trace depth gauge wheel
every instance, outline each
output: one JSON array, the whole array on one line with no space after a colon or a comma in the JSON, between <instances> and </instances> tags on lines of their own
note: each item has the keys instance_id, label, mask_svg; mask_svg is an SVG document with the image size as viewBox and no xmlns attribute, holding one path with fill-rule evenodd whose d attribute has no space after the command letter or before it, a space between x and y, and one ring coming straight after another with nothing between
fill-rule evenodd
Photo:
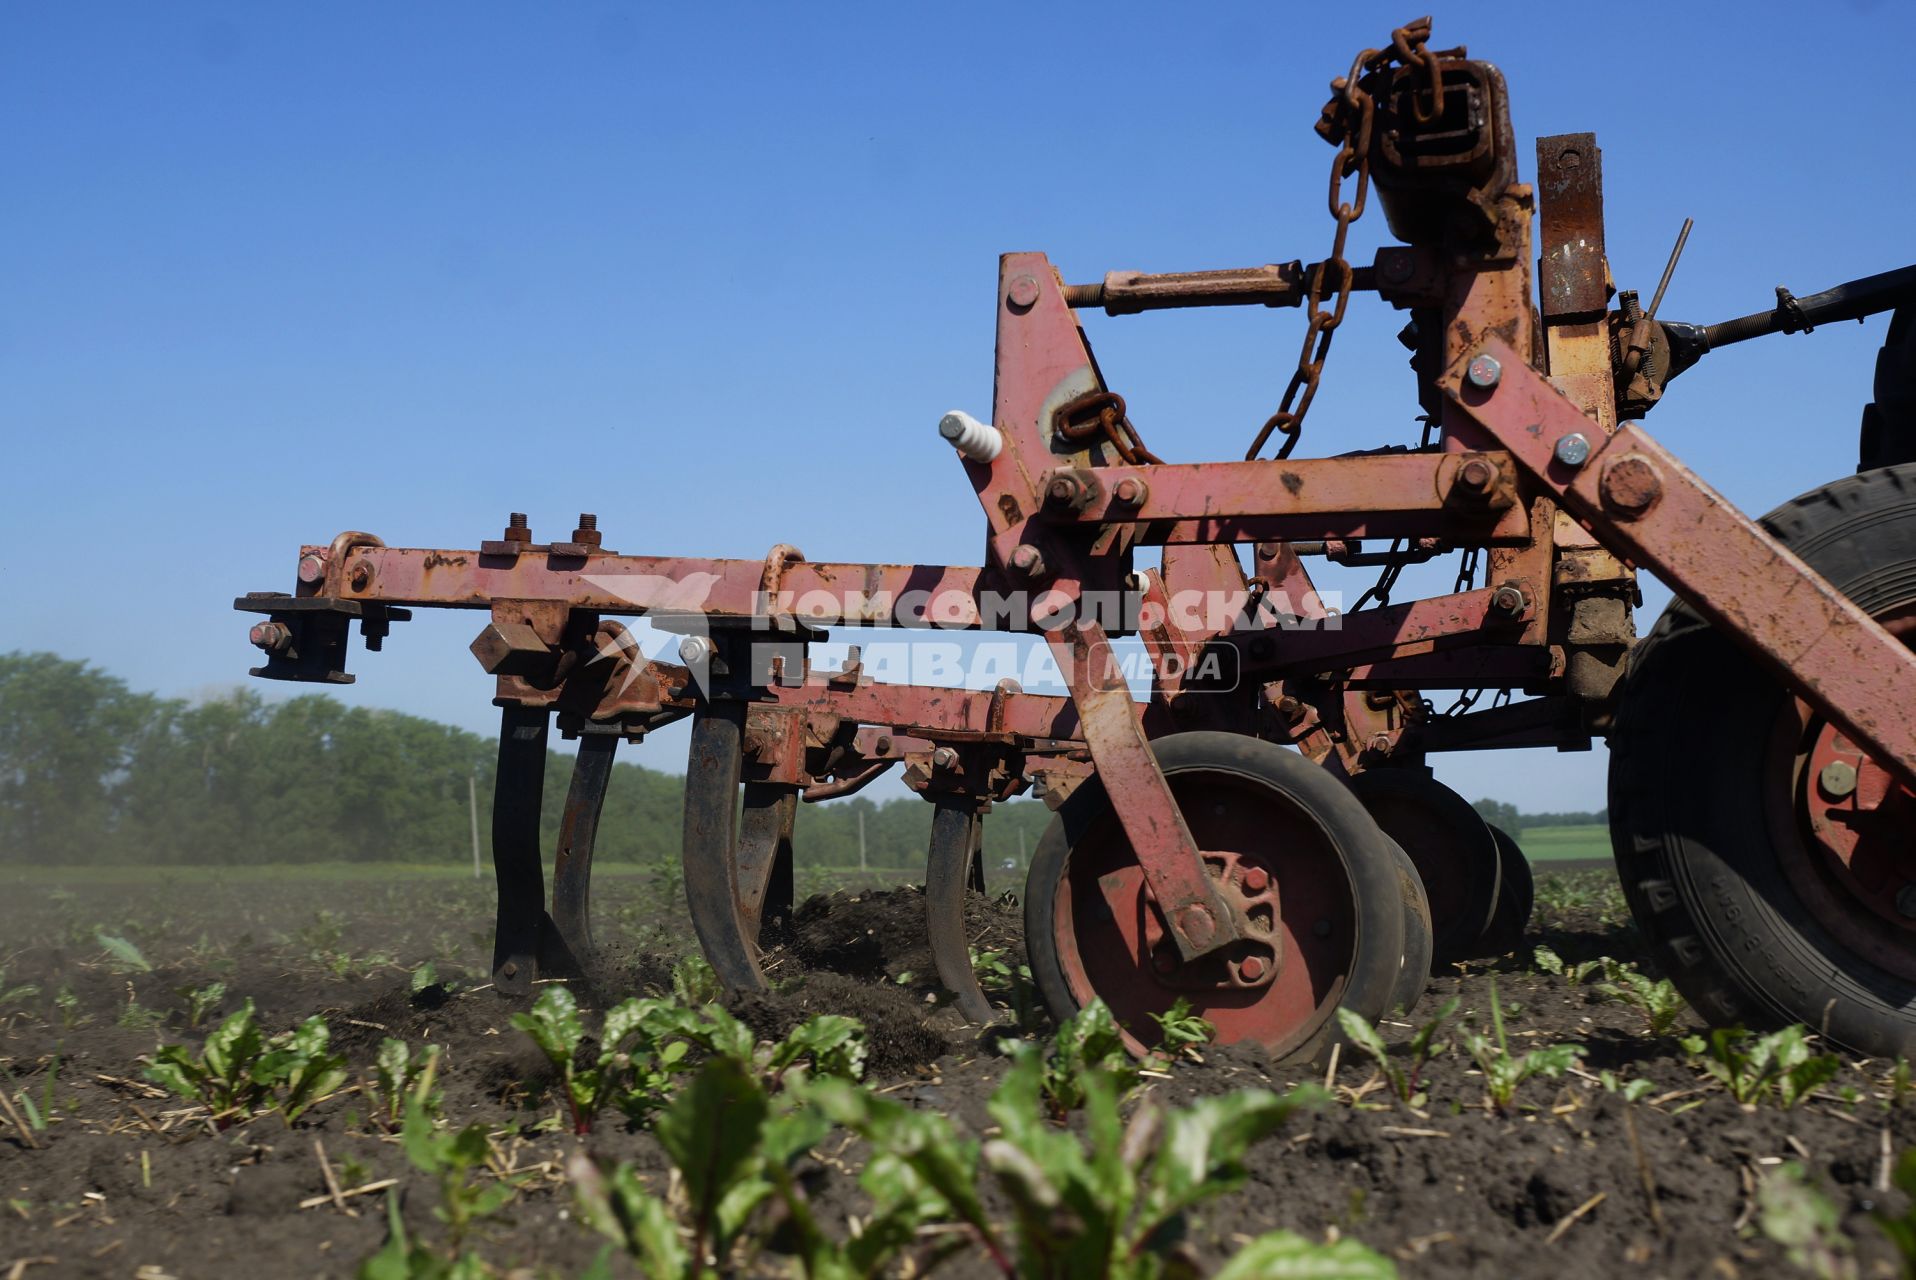
<instances>
[{"instance_id":1,"label":"depth gauge wheel","mask_svg":"<svg viewBox=\"0 0 1916 1280\"><path fill-rule=\"evenodd\" d=\"M1611 740L1610 806L1613 847L1632 913L1660 963L1695 1008L1714 1023L1769 1027L1799 1021L1853 1052L1883 1057L1916 1052L1916 798L1834 727L1679 600L1632 654ZM1916 464L1865 472L1808 493L1765 516L1764 525L1852 600L1905 640L1916 643ZM1885 714L1908 715L1916 708L1885 708Z\"/></svg>"},{"instance_id":2,"label":"depth gauge wheel","mask_svg":"<svg viewBox=\"0 0 1916 1280\"><path fill-rule=\"evenodd\" d=\"M1404 947L1404 904L1397 864L1387 839L1341 782L1294 752L1244 735L1195 731L1161 738L1151 744L1194 838L1249 941L1184 966L1100 780L1087 780L1060 808L1036 849L1027 883L1024 927L1033 977L1054 1016L1066 1018L1096 997L1108 1004L1136 1053L1157 1041L1150 1015L1167 1010L1181 997L1217 1028L1219 1043L1255 1042L1280 1058L1311 1059L1338 1036L1333 1013L1341 1004L1373 1022L1388 1009L1400 972Z\"/></svg>"},{"instance_id":3,"label":"depth gauge wheel","mask_svg":"<svg viewBox=\"0 0 1916 1280\"><path fill-rule=\"evenodd\" d=\"M1534 879L1531 867L1516 840L1503 829L1486 823L1496 845L1500 868L1500 882L1496 906L1490 924L1474 949L1479 957L1503 956L1520 948L1534 907Z\"/></svg>"},{"instance_id":4,"label":"depth gauge wheel","mask_svg":"<svg viewBox=\"0 0 1916 1280\"><path fill-rule=\"evenodd\" d=\"M1381 828L1404 850L1419 874L1426 892L1432 922L1434 963L1444 965L1481 956L1481 940L1493 921L1501 884L1501 868L1496 844L1485 821L1464 798L1423 771L1384 768L1367 770L1348 779L1349 788Z\"/></svg>"}]
</instances>

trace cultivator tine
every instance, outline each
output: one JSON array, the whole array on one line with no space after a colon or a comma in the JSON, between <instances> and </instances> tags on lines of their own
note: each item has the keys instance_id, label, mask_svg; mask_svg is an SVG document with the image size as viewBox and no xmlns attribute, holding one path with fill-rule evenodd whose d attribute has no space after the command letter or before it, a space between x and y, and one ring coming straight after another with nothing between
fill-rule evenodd
<instances>
[{"instance_id":1,"label":"cultivator tine","mask_svg":"<svg viewBox=\"0 0 1916 1280\"><path fill-rule=\"evenodd\" d=\"M737 851L738 813L745 706L737 701L702 704L694 717L685 786L683 868L689 912L704 955L727 987L737 990L763 990L766 985L759 968L754 935L742 909Z\"/></svg>"},{"instance_id":2,"label":"cultivator tine","mask_svg":"<svg viewBox=\"0 0 1916 1280\"><path fill-rule=\"evenodd\" d=\"M982 818L975 803L961 796L942 796L936 799L928 859L926 892L929 942L940 981L956 998L960 1009L973 1023L990 1024L997 1017L978 984L971 961L964 911L967 887L983 887L979 877Z\"/></svg>"},{"instance_id":3,"label":"cultivator tine","mask_svg":"<svg viewBox=\"0 0 1916 1280\"><path fill-rule=\"evenodd\" d=\"M572 968L571 957L543 906L544 892L540 823L549 719L545 709L507 705L502 711L491 840L498 892L492 982L503 995L526 995L542 968L553 971Z\"/></svg>"},{"instance_id":4,"label":"cultivator tine","mask_svg":"<svg viewBox=\"0 0 1916 1280\"><path fill-rule=\"evenodd\" d=\"M560 939L573 956L583 956L593 947L590 913L590 880L597 830L619 740L617 734L588 732L581 735L556 848L551 916Z\"/></svg>"},{"instance_id":5,"label":"cultivator tine","mask_svg":"<svg viewBox=\"0 0 1916 1280\"><path fill-rule=\"evenodd\" d=\"M793 908L793 829L800 794L792 786L750 781L745 786L736 857L739 909L747 932L762 947L783 935L789 927Z\"/></svg>"}]
</instances>

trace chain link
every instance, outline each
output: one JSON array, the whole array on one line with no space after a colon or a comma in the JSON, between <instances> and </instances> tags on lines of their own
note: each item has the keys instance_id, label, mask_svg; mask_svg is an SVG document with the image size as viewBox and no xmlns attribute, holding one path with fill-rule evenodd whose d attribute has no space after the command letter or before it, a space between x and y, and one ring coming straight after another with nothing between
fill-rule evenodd
<instances>
[{"instance_id":1,"label":"chain link","mask_svg":"<svg viewBox=\"0 0 1916 1280\"><path fill-rule=\"evenodd\" d=\"M1348 75L1332 82L1333 97L1324 109L1316 131L1340 149L1331 169L1327 204L1336 226L1329 258L1311 267L1307 297L1307 327L1298 362L1277 409L1263 425L1246 455L1247 461L1256 459L1274 432L1283 436L1276 457L1288 457L1299 439L1303 422L1317 391L1335 331L1343 321L1355 274L1345 255L1350 225L1363 216L1370 189L1370 147L1376 109L1375 97L1361 85L1363 78L1396 62L1425 70L1429 80L1429 103L1413 94L1413 109L1420 124L1435 120L1443 105L1439 55L1427 48L1432 19L1425 17L1393 31L1389 48L1365 50L1356 57ZM1343 182L1355 176L1354 198L1343 200Z\"/></svg>"}]
</instances>

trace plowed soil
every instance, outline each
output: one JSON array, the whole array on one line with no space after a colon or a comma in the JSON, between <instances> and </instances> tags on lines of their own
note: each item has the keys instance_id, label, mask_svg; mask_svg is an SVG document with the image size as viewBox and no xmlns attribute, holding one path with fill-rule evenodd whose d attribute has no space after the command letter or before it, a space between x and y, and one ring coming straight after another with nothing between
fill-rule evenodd
<instances>
[{"instance_id":1,"label":"plowed soil","mask_svg":"<svg viewBox=\"0 0 1916 1280\"><path fill-rule=\"evenodd\" d=\"M331 1201L319 1150L346 1193L392 1178L409 1224L431 1235L433 1190L349 1089L290 1126L271 1115L217 1133L194 1109L141 1083L142 1059L160 1043L198 1043L183 992L224 981L223 1013L251 997L268 1031L320 1012L360 1073L386 1035L446 1046L445 1114L491 1127L500 1165L536 1175L482 1236L479 1251L498 1268L570 1277L591 1262L600 1242L573 1222L560 1168L577 1143L662 1176L666 1164L650 1136L607 1123L585 1140L555 1130L549 1068L508 1017L518 1006L483 984L490 910L486 885L427 878L52 887L40 882L0 886L0 995L30 987L0 1007L0 1090L36 1100L46 1127L0 1122L0 1278L347 1276L385 1239L384 1190ZM1404 1276L1759 1276L1806 1273L1765 1229L1760 1190L1793 1163L1837 1206L1856 1275L1898 1275L1893 1253L1870 1216L1908 1207L1885 1182L1885 1154L1916 1140L1916 1118L1885 1093L1886 1063L1855 1064L1795 1110L1742 1108L1702 1082L1673 1038L1647 1036L1640 1014L1531 964L1532 947L1545 943L1566 958L1643 959L1613 886L1598 872L1542 879L1537 917L1519 954L1433 977L1419 1014L1454 996L1482 1020L1494 982L1519 1044L1581 1043L1582 1065L1564 1080L1527 1082L1512 1116L1487 1107L1482 1078L1460 1052L1439 1056L1423 1075L1424 1106L1397 1104L1368 1061L1346 1050L1331 1078L1341 1099L1252 1151L1250 1184L1203 1214L1198 1252L1216 1261L1238 1240L1271 1228L1356 1237L1397 1258ZM815 896L799 909L790 941L770 958L775 993L735 999L735 1011L766 1036L815 1012L854 1013L871 1029L871 1083L978 1129L1004 1061L936 995L916 888ZM690 946L661 884L627 875L596 889L603 950L579 992L588 1007L667 984L672 961ZM1248 1048L1213 1048L1148 1084L1167 1103L1250 1085L1286 1086L1324 1073L1272 1065ZM826 1222L860 1212L856 1146L824 1156L806 1181ZM1016 904L977 901L970 921L978 947L1022 960ZM1598 1083L1605 1070L1654 1082L1649 1097L1630 1105ZM101 946L98 933L132 939L152 970L135 972ZM997 1275L981 1258L962 1258L943 1275ZM1414 1026L1394 1021L1383 1030L1400 1043Z\"/></svg>"}]
</instances>

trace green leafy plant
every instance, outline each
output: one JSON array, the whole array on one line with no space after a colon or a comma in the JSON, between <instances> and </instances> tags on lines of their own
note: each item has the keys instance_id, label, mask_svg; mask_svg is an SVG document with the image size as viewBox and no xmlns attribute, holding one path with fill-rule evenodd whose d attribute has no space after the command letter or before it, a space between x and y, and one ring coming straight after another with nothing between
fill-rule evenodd
<instances>
[{"instance_id":1,"label":"green leafy plant","mask_svg":"<svg viewBox=\"0 0 1916 1280\"><path fill-rule=\"evenodd\" d=\"M987 994L1003 997L1010 1006L1016 1026L1028 1031L1042 1024L1044 1018L1041 1001L1028 965L1013 965L1005 952L994 950L979 951L975 949L971 952L972 966L981 987Z\"/></svg>"},{"instance_id":2,"label":"green leafy plant","mask_svg":"<svg viewBox=\"0 0 1916 1280\"><path fill-rule=\"evenodd\" d=\"M655 1120L654 1134L680 1176L671 1202L649 1193L628 1165L601 1168L581 1153L569 1161L568 1170L583 1221L624 1248L653 1280L697 1280L732 1273L731 1259L759 1207L775 1196L783 1202L805 1275L838 1279L875 1273L918 1224L914 1219L903 1232L885 1223L882 1209L848 1243L833 1242L817 1225L790 1172L791 1163L825 1136L830 1123L816 1110L773 1098L758 1075L735 1056L715 1056L704 1063Z\"/></svg>"},{"instance_id":3,"label":"green leafy plant","mask_svg":"<svg viewBox=\"0 0 1916 1280\"><path fill-rule=\"evenodd\" d=\"M1434 1016L1419 1027L1406 1044L1405 1053L1411 1063L1408 1070L1397 1065L1376 1029L1353 1012L1340 1007L1336 1012L1342 1030L1350 1042L1373 1058L1394 1093L1402 1103L1414 1107L1423 1105L1426 1100L1420 1086L1422 1073L1433 1056L1448 1049L1448 1045L1437 1043L1436 1036L1459 1006L1459 998L1453 996L1437 1009Z\"/></svg>"},{"instance_id":4,"label":"green leafy plant","mask_svg":"<svg viewBox=\"0 0 1916 1280\"><path fill-rule=\"evenodd\" d=\"M1892 1174L1892 1183L1905 1196L1905 1206L1901 1214L1892 1214L1882 1209L1875 1210L1872 1217L1895 1249L1902 1262L1904 1275L1916 1275L1916 1148L1905 1148L1897 1159Z\"/></svg>"},{"instance_id":5,"label":"green leafy plant","mask_svg":"<svg viewBox=\"0 0 1916 1280\"><path fill-rule=\"evenodd\" d=\"M390 1189L387 1194L388 1236L381 1249L362 1263L357 1271L358 1280L482 1280L494 1274L476 1255L468 1253L448 1258L411 1236L406 1230L396 1193Z\"/></svg>"},{"instance_id":6,"label":"green leafy plant","mask_svg":"<svg viewBox=\"0 0 1916 1280\"><path fill-rule=\"evenodd\" d=\"M439 1045L427 1045L415 1056L403 1039L387 1038L382 1043L374 1061L380 1122L390 1132L399 1129L407 1103L415 1103L429 1112L437 1112L438 1096L434 1087L443 1050Z\"/></svg>"},{"instance_id":7,"label":"green leafy plant","mask_svg":"<svg viewBox=\"0 0 1916 1280\"><path fill-rule=\"evenodd\" d=\"M5 966L0 965L0 1011L10 1005L23 1003L39 994L40 989L37 985L26 983L8 986Z\"/></svg>"},{"instance_id":8,"label":"green leafy plant","mask_svg":"<svg viewBox=\"0 0 1916 1280\"><path fill-rule=\"evenodd\" d=\"M1763 1176L1756 1190L1756 1220L1764 1235L1781 1246L1792 1264L1823 1280L1853 1280L1856 1275L1852 1243L1842 1229L1840 1212L1830 1198L1811 1183L1802 1164L1792 1161L1775 1167Z\"/></svg>"},{"instance_id":9,"label":"green leafy plant","mask_svg":"<svg viewBox=\"0 0 1916 1280\"><path fill-rule=\"evenodd\" d=\"M1532 1078L1559 1078L1574 1064L1582 1051L1582 1045L1573 1043L1555 1044L1517 1054L1511 1052L1505 1030L1504 1013L1493 976L1490 983L1490 1006L1493 1034L1489 1038L1472 1028L1461 1031L1459 1039L1485 1078L1487 1096L1497 1110L1508 1114L1514 1105L1516 1093L1523 1083Z\"/></svg>"},{"instance_id":10,"label":"green leafy plant","mask_svg":"<svg viewBox=\"0 0 1916 1280\"><path fill-rule=\"evenodd\" d=\"M402 1133L402 1145L412 1166L437 1180L440 1197L433 1214L445 1226L449 1256L458 1257L475 1225L499 1211L518 1193L520 1178L498 1177L482 1183L477 1176L487 1169L490 1146L487 1129L476 1123L455 1130L439 1122L425 1102L417 1097L408 1099Z\"/></svg>"},{"instance_id":11,"label":"green leafy plant","mask_svg":"<svg viewBox=\"0 0 1916 1280\"><path fill-rule=\"evenodd\" d=\"M1612 1070L1604 1069L1598 1073L1599 1084L1607 1092L1620 1095L1628 1102L1638 1102L1654 1090L1655 1084L1652 1080L1640 1077L1626 1080L1620 1077Z\"/></svg>"},{"instance_id":12,"label":"green leafy plant","mask_svg":"<svg viewBox=\"0 0 1916 1280\"><path fill-rule=\"evenodd\" d=\"M92 1020L90 1015L84 1013L81 1000L70 986L63 986L54 996L55 1007L59 1010L63 1029L71 1030Z\"/></svg>"},{"instance_id":13,"label":"green leafy plant","mask_svg":"<svg viewBox=\"0 0 1916 1280\"><path fill-rule=\"evenodd\" d=\"M122 974L151 972L153 967L136 945L124 937L109 934L101 930L95 932L95 939L108 955L108 966L116 973Z\"/></svg>"},{"instance_id":14,"label":"green leafy plant","mask_svg":"<svg viewBox=\"0 0 1916 1280\"><path fill-rule=\"evenodd\" d=\"M313 1016L291 1031L266 1038L260 1031L250 998L208 1035L198 1056L184 1045L162 1046L145 1072L147 1078L186 1099L207 1105L219 1128L268 1104L280 1111L289 1125L319 1100L339 1089L349 1079L344 1058L327 1052L330 1034L324 1019Z\"/></svg>"},{"instance_id":15,"label":"green leafy plant","mask_svg":"<svg viewBox=\"0 0 1916 1280\"><path fill-rule=\"evenodd\" d=\"M1574 963L1566 962L1549 947L1540 945L1534 949L1533 960L1538 970L1544 973L1567 978L1575 985L1581 985L1591 978L1605 971L1606 958Z\"/></svg>"},{"instance_id":16,"label":"green leafy plant","mask_svg":"<svg viewBox=\"0 0 1916 1280\"><path fill-rule=\"evenodd\" d=\"M1637 1009L1643 1016L1650 1036L1665 1036L1675 1029L1688 1007L1687 1002L1668 979L1653 980L1626 963L1608 961L1605 966L1607 980L1595 989L1608 999Z\"/></svg>"},{"instance_id":17,"label":"green leafy plant","mask_svg":"<svg viewBox=\"0 0 1916 1280\"><path fill-rule=\"evenodd\" d=\"M960 1227L1006 1275L1045 1280L1151 1280L1169 1274L1191 1274L1192 1260L1182 1253L1189 1214L1198 1204L1243 1185L1247 1148L1279 1128L1298 1107L1323 1103L1323 1091L1311 1085L1282 1097L1260 1089L1222 1095L1170 1113L1146 1103L1126 1123L1121 1116L1122 1079L1110 1071L1089 1067L1081 1083L1085 1123L1082 1135L1056 1127L1043 1118L1048 1056L1035 1048L1021 1054L988 1105L1000 1133L981 1144L960 1138L950 1120L835 1081L815 1082L806 1091L836 1121L869 1140L876 1154L864 1181L875 1202ZM1392 1263L1357 1244L1326 1249L1284 1234L1254 1239L1224 1273L1241 1279L1288 1274L1361 1277L1395 1276ZM1001 1226L987 1212L986 1186L994 1186L1013 1205L1013 1221Z\"/></svg>"},{"instance_id":18,"label":"green leafy plant","mask_svg":"<svg viewBox=\"0 0 1916 1280\"><path fill-rule=\"evenodd\" d=\"M1159 1041L1153 1052L1162 1060L1198 1059L1200 1048L1215 1039L1216 1029L1212 1024L1192 1011L1189 1001L1180 996L1167 1011L1150 1015L1160 1029Z\"/></svg>"},{"instance_id":19,"label":"green leafy plant","mask_svg":"<svg viewBox=\"0 0 1916 1280\"><path fill-rule=\"evenodd\" d=\"M198 1029L218 1007L225 997L227 988L224 983L216 981L200 987L179 987L174 992L186 1002L186 1029Z\"/></svg>"},{"instance_id":20,"label":"green leafy plant","mask_svg":"<svg viewBox=\"0 0 1916 1280\"><path fill-rule=\"evenodd\" d=\"M1118 1023L1102 1000L1094 999L1061 1024L1049 1044L1036 1052L1041 1063L1041 1091L1051 1114L1058 1120L1085 1104L1085 1082L1095 1074L1110 1079L1121 1095L1129 1092L1138 1081L1138 1066L1127 1049Z\"/></svg>"},{"instance_id":21,"label":"green leafy plant","mask_svg":"<svg viewBox=\"0 0 1916 1280\"><path fill-rule=\"evenodd\" d=\"M1832 1055L1814 1053L1807 1029L1798 1023L1760 1037L1739 1027L1711 1029L1706 1036L1686 1036L1680 1044L1707 1076L1722 1085L1737 1103L1754 1106L1772 1097L1785 1109L1790 1109L1841 1070L1840 1060Z\"/></svg>"}]
</instances>

